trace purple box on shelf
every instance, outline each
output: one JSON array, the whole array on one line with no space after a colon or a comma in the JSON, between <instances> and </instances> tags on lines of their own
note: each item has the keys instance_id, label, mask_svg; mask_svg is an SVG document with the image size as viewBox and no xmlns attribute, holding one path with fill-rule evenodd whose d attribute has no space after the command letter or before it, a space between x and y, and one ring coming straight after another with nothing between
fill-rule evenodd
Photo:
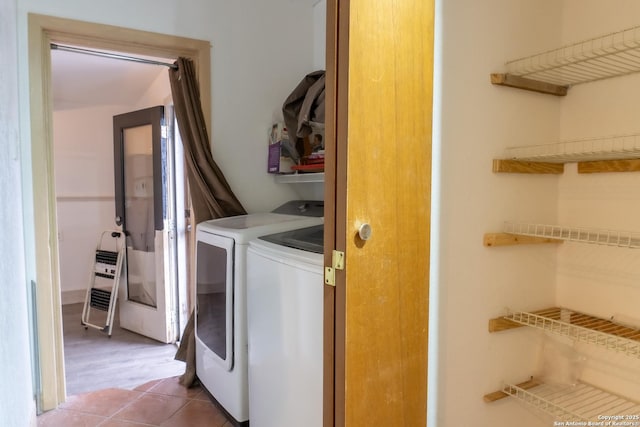
<instances>
[{"instance_id":1,"label":"purple box on shelf","mask_svg":"<svg viewBox=\"0 0 640 427\"><path fill-rule=\"evenodd\" d=\"M268 154L268 173L291 173L293 172L291 168L296 163L289 157L282 155L282 141L277 142L269 145Z\"/></svg>"},{"instance_id":2,"label":"purple box on shelf","mask_svg":"<svg viewBox=\"0 0 640 427\"><path fill-rule=\"evenodd\" d=\"M271 128L269 136L268 159L268 173L273 173L277 174L284 173L293 173L291 167L297 163L293 160L283 147L283 141L288 140L286 129L282 123L276 123Z\"/></svg>"}]
</instances>

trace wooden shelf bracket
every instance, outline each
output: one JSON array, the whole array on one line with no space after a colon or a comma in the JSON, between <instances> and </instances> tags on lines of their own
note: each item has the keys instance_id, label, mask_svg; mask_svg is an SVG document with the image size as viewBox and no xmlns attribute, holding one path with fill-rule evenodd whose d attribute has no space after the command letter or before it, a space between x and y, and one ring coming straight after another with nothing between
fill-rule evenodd
<instances>
[{"instance_id":1,"label":"wooden shelf bracket","mask_svg":"<svg viewBox=\"0 0 640 427\"><path fill-rule=\"evenodd\" d=\"M526 78L506 73L491 73L491 83L495 85L505 86L557 96L566 96L568 91L568 86L563 86L536 80Z\"/></svg>"},{"instance_id":2,"label":"wooden shelf bracket","mask_svg":"<svg viewBox=\"0 0 640 427\"><path fill-rule=\"evenodd\" d=\"M485 402L490 403L512 396L504 391L500 390L490 393L486 394L483 398ZM517 384L516 386L524 390L530 389L538 386L541 384L537 381L535 381L532 376L531 379L527 381Z\"/></svg>"},{"instance_id":3,"label":"wooden shelf bracket","mask_svg":"<svg viewBox=\"0 0 640 427\"><path fill-rule=\"evenodd\" d=\"M640 171L640 159L622 159L618 160L608 160L596 161L578 162L578 173L582 174L616 172L636 172Z\"/></svg>"},{"instance_id":4,"label":"wooden shelf bracket","mask_svg":"<svg viewBox=\"0 0 640 427\"><path fill-rule=\"evenodd\" d=\"M544 237L529 236L506 233L485 233L483 240L483 245L487 247L506 246L529 244L562 243L563 240Z\"/></svg>"},{"instance_id":5,"label":"wooden shelf bracket","mask_svg":"<svg viewBox=\"0 0 640 427\"><path fill-rule=\"evenodd\" d=\"M503 159L493 159L493 173L514 173L537 174L562 174L564 171L564 164L560 163L523 161L519 160Z\"/></svg>"}]
</instances>

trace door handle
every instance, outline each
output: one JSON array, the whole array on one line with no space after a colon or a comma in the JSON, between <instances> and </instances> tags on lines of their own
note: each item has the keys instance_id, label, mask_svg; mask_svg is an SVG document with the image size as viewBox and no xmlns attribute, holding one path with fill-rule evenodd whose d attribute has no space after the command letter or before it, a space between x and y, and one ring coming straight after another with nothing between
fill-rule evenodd
<instances>
[{"instance_id":1,"label":"door handle","mask_svg":"<svg viewBox=\"0 0 640 427\"><path fill-rule=\"evenodd\" d=\"M115 221L116 225L121 226L122 224L122 218L120 216L116 216L115 219Z\"/></svg>"},{"instance_id":2,"label":"door handle","mask_svg":"<svg viewBox=\"0 0 640 427\"><path fill-rule=\"evenodd\" d=\"M361 240L366 241L370 239L372 233L372 229L370 225L368 223L364 223L359 226L358 231L358 236Z\"/></svg>"}]
</instances>

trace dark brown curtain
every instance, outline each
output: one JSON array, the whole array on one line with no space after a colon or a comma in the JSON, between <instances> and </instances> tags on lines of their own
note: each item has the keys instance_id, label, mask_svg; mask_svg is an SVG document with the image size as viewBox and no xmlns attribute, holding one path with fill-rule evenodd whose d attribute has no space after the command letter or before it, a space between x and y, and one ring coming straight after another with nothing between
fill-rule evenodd
<instances>
[{"instance_id":1,"label":"dark brown curtain","mask_svg":"<svg viewBox=\"0 0 640 427\"><path fill-rule=\"evenodd\" d=\"M245 214L246 212L232 191L221 171L213 159L203 113L201 107L200 94L192 60L185 58L179 58L176 62L177 69L169 68L169 75L176 118L183 144L193 212L196 224L209 219ZM185 373L180 377L180 383L187 387L194 385L196 377L195 366L195 350L194 317L192 313L186 326L175 358L186 363Z\"/></svg>"},{"instance_id":2,"label":"dark brown curtain","mask_svg":"<svg viewBox=\"0 0 640 427\"><path fill-rule=\"evenodd\" d=\"M177 69L169 68L169 74L175 113L184 147L185 156L188 172L188 179L196 223L210 219L243 214L247 213L232 191L221 171L213 159L203 113L201 107L199 87L195 75L193 62L186 58L180 58L175 62Z\"/></svg>"}]
</instances>

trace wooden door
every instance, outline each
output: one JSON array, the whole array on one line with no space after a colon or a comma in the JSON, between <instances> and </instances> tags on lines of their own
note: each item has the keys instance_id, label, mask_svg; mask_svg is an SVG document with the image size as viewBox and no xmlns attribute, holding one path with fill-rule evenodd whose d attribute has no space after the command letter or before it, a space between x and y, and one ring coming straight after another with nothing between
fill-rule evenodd
<instances>
[{"instance_id":1,"label":"wooden door","mask_svg":"<svg viewBox=\"0 0 640 427\"><path fill-rule=\"evenodd\" d=\"M434 0L329 0L327 13L327 152L325 198L333 211L326 215L325 255L327 266L331 265L331 253L334 248L345 253L345 270L335 270L335 287L325 286L325 365L324 426L364 426L375 425L426 426L427 398L427 362L429 271L433 41ZM370 225L371 235L367 241L357 233L362 224Z\"/></svg>"}]
</instances>

